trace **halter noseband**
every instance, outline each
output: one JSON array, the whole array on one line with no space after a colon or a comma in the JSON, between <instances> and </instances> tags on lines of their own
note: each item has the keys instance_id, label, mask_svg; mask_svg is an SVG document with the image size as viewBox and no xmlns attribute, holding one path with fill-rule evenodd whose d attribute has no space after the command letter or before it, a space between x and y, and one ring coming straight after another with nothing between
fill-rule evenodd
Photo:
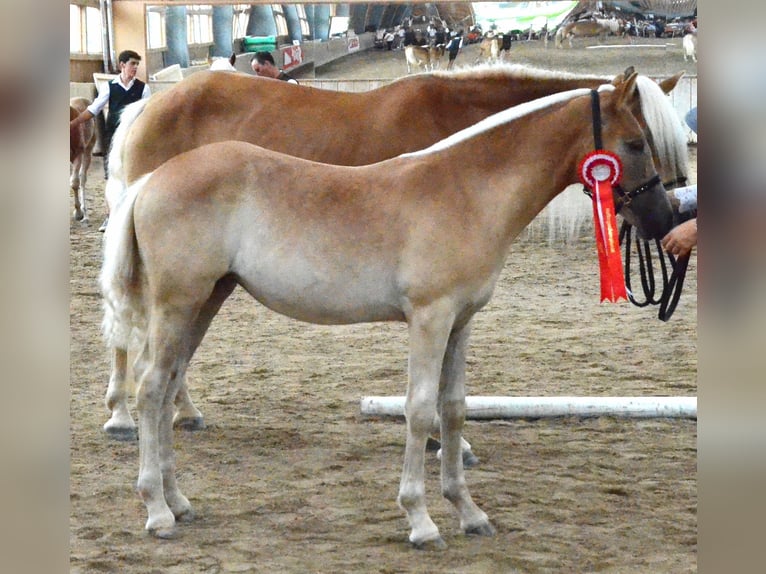
<instances>
[{"instance_id":1,"label":"halter noseband","mask_svg":"<svg viewBox=\"0 0 766 574\"><path fill-rule=\"evenodd\" d=\"M661 182L659 175L655 175L646 182L640 185L632 191L626 192L618 183L613 186L618 195L615 206L615 210L618 214L622 207L629 206L634 198L654 187ZM602 126L599 95L597 90L591 90L591 106L593 122L593 132L595 149L599 150L603 149L602 134ZM592 198L592 190L588 187L584 185L584 193Z\"/></svg>"}]
</instances>

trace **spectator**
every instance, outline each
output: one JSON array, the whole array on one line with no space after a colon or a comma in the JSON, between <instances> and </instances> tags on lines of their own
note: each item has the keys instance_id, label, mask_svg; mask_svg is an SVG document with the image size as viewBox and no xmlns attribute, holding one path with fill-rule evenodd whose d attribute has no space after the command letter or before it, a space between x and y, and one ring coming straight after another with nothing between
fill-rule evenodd
<instances>
[{"instance_id":1,"label":"spectator","mask_svg":"<svg viewBox=\"0 0 766 574\"><path fill-rule=\"evenodd\" d=\"M100 90L98 95L91 105L70 122L70 129L96 116L108 106L108 113L104 132L103 147L104 153L103 162L105 179L109 178L108 165L108 157L112 138L119 124L121 112L129 104L150 96L150 89L145 83L135 77L141 60L141 55L131 50L124 50L118 56L119 75ZM105 231L108 220L108 215L99 229L101 232Z\"/></svg>"},{"instance_id":2,"label":"spectator","mask_svg":"<svg viewBox=\"0 0 766 574\"><path fill-rule=\"evenodd\" d=\"M696 216L697 204L697 184L690 186L676 189L671 192L672 200L682 217L688 214L694 214L694 216L673 228L661 241L662 247L669 253L677 257L688 255L697 243L697 220ZM697 107L695 106L686 115L686 122L693 131L697 134Z\"/></svg>"},{"instance_id":3,"label":"spectator","mask_svg":"<svg viewBox=\"0 0 766 574\"><path fill-rule=\"evenodd\" d=\"M259 51L254 54L251 60L251 67L256 75L286 81L289 83L298 84L297 80L277 67L273 57L269 51Z\"/></svg>"}]
</instances>

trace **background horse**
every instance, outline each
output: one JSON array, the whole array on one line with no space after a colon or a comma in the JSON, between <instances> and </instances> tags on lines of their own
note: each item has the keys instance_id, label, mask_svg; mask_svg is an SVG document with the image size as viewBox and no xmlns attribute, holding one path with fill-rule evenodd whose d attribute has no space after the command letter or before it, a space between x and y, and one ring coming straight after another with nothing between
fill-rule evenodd
<instances>
[{"instance_id":1,"label":"background horse","mask_svg":"<svg viewBox=\"0 0 766 574\"><path fill-rule=\"evenodd\" d=\"M237 71L235 66L236 60L236 54L233 52L229 58L214 58L210 66L209 71Z\"/></svg>"},{"instance_id":2,"label":"background horse","mask_svg":"<svg viewBox=\"0 0 766 574\"><path fill-rule=\"evenodd\" d=\"M690 60L697 63L696 51L697 53L697 38L696 34L689 33L683 36L682 45L683 51L684 61Z\"/></svg>"},{"instance_id":3,"label":"background horse","mask_svg":"<svg viewBox=\"0 0 766 574\"><path fill-rule=\"evenodd\" d=\"M198 72L165 91L126 107L113 140L107 194L111 209L115 209L127 192L127 187L174 156L208 143L233 139L252 142L294 156L336 165L365 165L424 148L496 112L538 97L576 88L596 88L611 78L546 71L515 65L477 67L453 72L438 72L402 78L378 89L360 93L338 92L264 81L251 76ZM644 76L638 76L630 106L642 125L648 125L659 171L666 182L687 174L686 139L685 131L665 94L674 88L682 73L657 84ZM105 402L112 415L103 427L112 437L134 439L136 426L128 408L127 349L114 348L113 365ZM176 425L191 429L204 427L203 416L194 405L184 383L177 397ZM290 117L290 130L279 122L262 122L262 116L286 102L296 113ZM375 126L375 130L359 130L359 126ZM345 141L353 141L355 145L338 145Z\"/></svg>"},{"instance_id":4,"label":"background horse","mask_svg":"<svg viewBox=\"0 0 766 574\"><path fill-rule=\"evenodd\" d=\"M482 40L479 46L479 52L475 61L474 64L481 62L493 63L499 60L502 45L500 36L488 33Z\"/></svg>"},{"instance_id":5,"label":"background horse","mask_svg":"<svg viewBox=\"0 0 766 574\"><path fill-rule=\"evenodd\" d=\"M273 311L301 320L321 324L406 321L411 336L406 411L407 435L398 501L411 525L409 541L416 546L445 545L427 510L424 479L424 457L427 434L438 411L443 442L442 493L455 507L461 529L467 534L494 535L487 515L471 500L460 455L465 406L466 352L473 316L489 301L513 240L556 193L579 180L578 163L593 147L592 90L583 89L543 98L497 114L428 148L368 166L346 167L307 161L238 141L217 142L174 157L135 184L109 224L101 282L105 301L104 330L114 346L126 346L134 329L141 344L135 370L139 377L140 464L137 489L148 511L146 529L160 537L174 536L176 519L191 518L191 506L176 482L172 432L173 402L188 364L218 310L238 284ZM636 74L614 86L602 86L600 104L602 147L622 156L622 185L632 202L623 204L624 215L649 238L663 237L674 221L665 190L657 180L651 151L644 132L631 111Z\"/></svg>"},{"instance_id":6,"label":"background horse","mask_svg":"<svg viewBox=\"0 0 766 574\"><path fill-rule=\"evenodd\" d=\"M430 66L430 70L437 70L441 68L441 64L443 60L445 53L445 44L439 44L428 47Z\"/></svg>"},{"instance_id":7,"label":"background horse","mask_svg":"<svg viewBox=\"0 0 766 574\"><path fill-rule=\"evenodd\" d=\"M408 74L412 73L412 68L420 68L424 71L427 71L431 69L431 55L428 46L409 45L405 47L405 54Z\"/></svg>"},{"instance_id":8,"label":"background horse","mask_svg":"<svg viewBox=\"0 0 766 574\"><path fill-rule=\"evenodd\" d=\"M86 207L85 190L87 182L87 174L92 158L93 147L96 141L95 120L91 119L80 124L74 128L70 128L70 187L74 200L74 209L73 216L76 221L88 222L88 216ZM80 97L70 98L70 121L77 117L91 103L88 99Z\"/></svg>"},{"instance_id":9,"label":"background horse","mask_svg":"<svg viewBox=\"0 0 766 574\"><path fill-rule=\"evenodd\" d=\"M555 38L555 44L557 48L563 48L563 41L568 39L569 47L573 48L573 37L598 37L599 42L602 43L608 34L619 34L619 21L615 19L596 19L594 20L587 20L568 23L558 29Z\"/></svg>"}]
</instances>

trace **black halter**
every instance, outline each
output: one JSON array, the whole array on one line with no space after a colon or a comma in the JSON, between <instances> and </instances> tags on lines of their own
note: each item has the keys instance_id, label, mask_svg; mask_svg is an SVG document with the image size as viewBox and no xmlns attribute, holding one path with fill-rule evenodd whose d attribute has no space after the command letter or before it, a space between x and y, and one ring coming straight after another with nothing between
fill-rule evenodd
<instances>
[{"instance_id":1,"label":"black halter","mask_svg":"<svg viewBox=\"0 0 766 574\"><path fill-rule=\"evenodd\" d=\"M619 213L622 207L628 206L634 198L656 186L660 181L659 175L655 175L646 182L640 185L634 190L627 192L617 183L613 188L617 194L617 199L615 203L615 212ZM599 95L597 90L591 90L591 104L593 123L593 132L595 149L599 150L603 149L602 134L602 126ZM584 185L584 193L592 198L592 190L588 187Z\"/></svg>"},{"instance_id":2,"label":"black halter","mask_svg":"<svg viewBox=\"0 0 766 574\"><path fill-rule=\"evenodd\" d=\"M619 237L620 244L624 246L624 263L626 288L629 299L635 306L642 307L650 304L659 305L658 319L668 321L676 308L682 290L689 259L688 255L677 259L663 250L659 239L654 241L662 276L662 291L658 299L656 295L656 286L650 241L639 238L636 232L633 238L633 226L623 220ZM660 181L659 174L630 192L625 192L619 185L613 186L618 194L615 210L619 212L622 207L629 205L633 198L653 187ZM638 257L642 289L645 298L642 302L635 299L631 286L630 273L631 269L630 258L633 239ZM597 90L591 90L591 103L593 119L593 129L595 149L603 149L601 131L602 127L599 98ZM671 189L686 182L686 177L681 177L662 186L666 189ZM591 198L592 194L590 189L584 186L584 192ZM669 275L666 257L673 271Z\"/></svg>"}]
</instances>

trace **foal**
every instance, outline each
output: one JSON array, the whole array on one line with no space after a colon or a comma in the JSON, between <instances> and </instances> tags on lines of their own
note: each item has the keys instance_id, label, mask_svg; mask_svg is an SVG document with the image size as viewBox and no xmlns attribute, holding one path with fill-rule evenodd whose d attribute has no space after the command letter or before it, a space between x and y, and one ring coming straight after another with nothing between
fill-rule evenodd
<instances>
[{"instance_id":1,"label":"foal","mask_svg":"<svg viewBox=\"0 0 766 574\"><path fill-rule=\"evenodd\" d=\"M440 414L443 451L441 466L443 495L454 505L463 532L491 536L495 529L470 496L461 459L461 438L465 412L465 378L467 345L473 316L489 301L513 240L553 197L579 179L578 164L593 147L595 110L600 110L602 147L622 157L624 201L622 214L647 237L662 237L672 226L672 209L654 168L652 154L643 131L630 110L636 74L614 86L601 86L600 105L588 89L550 96L507 110L420 151L368 166L348 167L312 162L238 141L213 143L176 156L134 184L107 229L101 284L106 304L104 326L110 345L124 346L134 330L141 346L134 368L140 381L138 395L140 464L137 488L149 514L145 528L160 538L174 536L176 520L192 517L191 506L176 482L172 424L174 402L189 362L218 310L238 284L270 309L299 320L323 324L406 321L410 340L406 415L407 436L398 501L411 525L409 539L415 546L445 545L425 506L424 463L426 441L435 415Z\"/></svg>"}]
</instances>

